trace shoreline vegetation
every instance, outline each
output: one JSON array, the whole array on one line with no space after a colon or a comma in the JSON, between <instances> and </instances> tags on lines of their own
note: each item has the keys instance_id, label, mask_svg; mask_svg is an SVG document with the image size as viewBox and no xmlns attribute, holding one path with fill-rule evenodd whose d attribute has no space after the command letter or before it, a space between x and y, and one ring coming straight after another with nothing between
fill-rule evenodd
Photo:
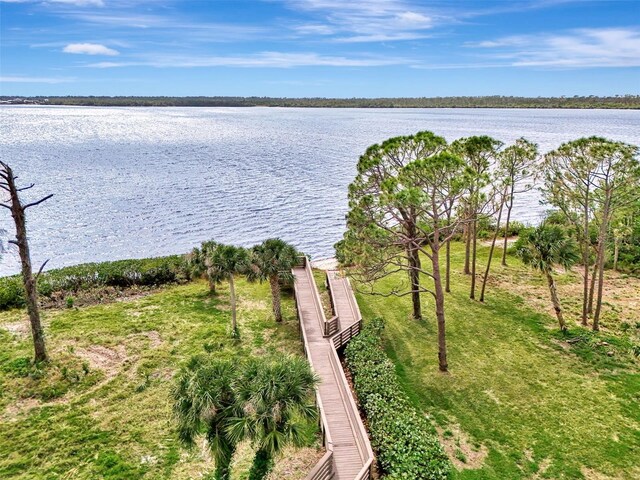
<instances>
[{"instance_id":1,"label":"shoreline vegetation","mask_svg":"<svg viewBox=\"0 0 640 480\"><path fill-rule=\"evenodd\" d=\"M0 105L19 105L23 104L38 105L80 106L183 107L254 107L258 106L269 107L322 108L514 108L537 109L640 109L640 95L617 95L603 97L595 96L543 97L489 96L424 97L414 98L289 98L267 97L200 96L179 97L161 96L37 96L33 97L11 96L0 96Z\"/></svg>"}]
</instances>

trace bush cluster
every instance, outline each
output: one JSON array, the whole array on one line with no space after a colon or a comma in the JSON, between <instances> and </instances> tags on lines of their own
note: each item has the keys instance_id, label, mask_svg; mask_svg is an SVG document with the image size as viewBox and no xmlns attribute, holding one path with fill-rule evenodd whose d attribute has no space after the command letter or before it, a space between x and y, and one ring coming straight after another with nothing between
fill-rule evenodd
<instances>
[{"instance_id":1,"label":"bush cluster","mask_svg":"<svg viewBox=\"0 0 640 480\"><path fill-rule=\"evenodd\" d=\"M377 452L378 460L388 479L417 479L440 480L450 478L451 465L432 426L422 413L413 407L399 384L393 364L380 347L380 336L385 323L379 318L368 323L361 333L349 343L345 351L346 361L353 376L355 389L362 407L367 416L372 445Z\"/></svg>"},{"instance_id":2,"label":"bush cluster","mask_svg":"<svg viewBox=\"0 0 640 480\"><path fill-rule=\"evenodd\" d=\"M478 220L478 238L486 240L493 237L496 229L496 223L491 219L483 217ZM527 227L522 222L511 220L508 228L506 231L508 237L517 236L521 234L519 233ZM503 222L500 223L503 223L499 231L498 238L503 238L505 234L505 226Z\"/></svg>"},{"instance_id":3,"label":"bush cluster","mask_svg":"<svg viewBox=\"0 0 640 480\"><path fill-rule=\"evenodd\" d=\"M189 279L189 272L182 256L175 255L164 257L116 261L97 263L90 263L56 269L44 272L38 277L38 292L44 297L51 297L55 294L70 296L80 291L103 287L126 288L136 286L156 286L184 281ZM25 302L24 290L21 275L0 278L0 310L24 306Z\"/></svg>"}]
</instances>

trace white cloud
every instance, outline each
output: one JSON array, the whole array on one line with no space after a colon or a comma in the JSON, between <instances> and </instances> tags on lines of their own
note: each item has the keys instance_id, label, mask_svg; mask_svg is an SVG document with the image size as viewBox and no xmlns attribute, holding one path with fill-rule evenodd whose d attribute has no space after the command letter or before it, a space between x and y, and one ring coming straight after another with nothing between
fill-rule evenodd
<instances>
[{"instance_id":1,"label":"white cloud","mask_svg":"<svg viewBox=\"0 0 640 480\"><path fill-rule=\"evenodd\" d=\"M75 78L65 77L36 77L16 75L9 75L7 76L0 76L0 83L43 83L52 84L67 83L75 81Z\"/></svg>"},{"instance_id":2,"label":"white cloud","mask_svg":"<svg viewBox=\"0 0 640 480\"><path fill-rule=\"evenodd\" d=\"M125 62L100 62L86 65L95 68L111 68L135 66L145 66L163 68L179 67L184 68L207 67L272 68L287 68L317 66L336 67L371 67L404 64L410 63L405 59L399 58L386 58L370 56L356 57L334 56L328 56L311 53L265 52L243 56L191 56L179 55L173 56L161 55L139 61Z\"/></svg>"},{"instance_id":3,"label":"white cloud","mask_svg":"<svg viewBox=\"0 0 640 480\"><path fill-rule=\"evenodd\" d=\"M117 50L112 49L100 44L88 43L77 43L75 44L68 44L63 48L63 52L68 53L76 54L97 55L115 56L120 54Z\"/></svg>"},{"instance_id":4,"label":"white cloud","mask_svg":"<svg viewBox=\"0 0 640 480\"><path fill-rule=\"evenodd\" d=\"M334 35L332 41L344 43L355 43L412 40L427 37L425 31L431 29L435 22L434 15L429 14L420 4L410 5L406 1L396 0L354 0L350 1L336 0L288 0L288 4L291 8L305 12L309 12L318 16L318 20L312 23L294 27L295 31L300 34L315 35Z\"/></svg>"},{"instance_id":5,"label":"white cloud","mask_svg":"<svg viewBox=\"0 0 640 480\"><path fill-rule=\"evenodd\" d=\"M512 36L467 45L473 47L485 49L491 52L487 56L493 59L499 59L512 66L527 67L587 68L596 67L640 67L640 28L600 28L598 29L581 29L563 33Z\"/></svg>"}]
</instances>

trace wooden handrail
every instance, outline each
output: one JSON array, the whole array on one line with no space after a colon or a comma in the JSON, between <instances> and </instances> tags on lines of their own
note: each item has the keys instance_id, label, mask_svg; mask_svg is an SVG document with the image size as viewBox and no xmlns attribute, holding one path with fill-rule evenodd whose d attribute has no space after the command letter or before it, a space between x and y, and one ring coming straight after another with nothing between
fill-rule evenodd
<instances>
[{"instance_id":1,"label":"wooden handrail","mask_svg":"<svg viewBox=\"0 0 640 480\"><path fill-rule=\"evenodd\" d=\"M373 453L366 430L360 416L359 411L352 394L343 369L335 349L331 347L330 352L330 362L338 379L338 383L343 391L342 393L343 397L350 408L346 409L348 413L357 442L358 449L363 463L366 463L368 459L373 459Z\"/></svg>"},{"instance_id":2,"label":"wooden handrail","mask_svg":"<svg viewBox=\"0 0 640 480\"><path fill-rule=\"evenodd\" d=\"M316 401L320 415L321 427L323 435L323 441L327 450L333 451L333 444L327 421L323 404L319 392L318 388L316 388ZM313 362L308 350L308 346L309 344L305 329L301 328L303 340L303 345L306 356L313 370ZM294 281L294 294L296 299L299 298L299 293L297 284ZM297 315L300 315L299 311Z\"/></svg>"},{"instance_id":3,"label":"wooden handrail","mask_svg":"<svg viewBox=\"0 0 640 480\"><path fill-rule=\"evenodd\" d=\"M305 480L329 480L334 477L333 466L333 451L327 451L323 457L319 461L305 478Z\"/></svg>"}]
</instances>

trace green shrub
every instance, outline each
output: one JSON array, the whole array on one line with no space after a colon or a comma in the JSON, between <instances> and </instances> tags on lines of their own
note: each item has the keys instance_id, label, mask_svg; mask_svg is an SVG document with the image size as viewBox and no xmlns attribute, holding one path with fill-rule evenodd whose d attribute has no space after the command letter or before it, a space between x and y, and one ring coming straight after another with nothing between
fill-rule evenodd
<instances>
[{"instance_id":1,"label":"green shrub","mask_svg":"<svg viewBox=\"0 0 640 480\"><path fill-rule=\"evenodd\" d=\"M38 290L40 295L44 297L52 297L55 293L68 297L80 291L103 287L125 288L136 286L156 286L184 281L190 278L188 269L182 256L176 255L164 257L83 264L43 272L38 279ZM9 277L0 278L0 310L24 306L25 302L24 293L21 277L17 275Z\"/></svg>"},{"instance_id":2,"label":"green shrub","mask_svg":"<svg viewBox=\"0 0 640 480\"><path fill-rule=\"evenodd\" d=\"M370 322L357 337L350 342L345 351L346 360L353 376L355 389L362 407L367 417L373 447L377 452L378 460L388 479L440 480L450 478L451 465L438 439L433 427L420 411L413 407L401 387L396 376L395 367L380 347L380 337L384 324L380 318Z\"/></svg>"},{"instance_id":3,"label":"green shrub","mask_svg":"<svg viewBox=\"0 0 640 480\"><path fill-rule=\"evenodd\" d=\"M506 232L509 237L513 236L517 236L521 234L519 233L526 228L527 228L524 224L518 221L510 221L509 223L509 227ZM502 237L504 234L505 230L503 226L501 233Z\"/></svg>"}]
</instances>

